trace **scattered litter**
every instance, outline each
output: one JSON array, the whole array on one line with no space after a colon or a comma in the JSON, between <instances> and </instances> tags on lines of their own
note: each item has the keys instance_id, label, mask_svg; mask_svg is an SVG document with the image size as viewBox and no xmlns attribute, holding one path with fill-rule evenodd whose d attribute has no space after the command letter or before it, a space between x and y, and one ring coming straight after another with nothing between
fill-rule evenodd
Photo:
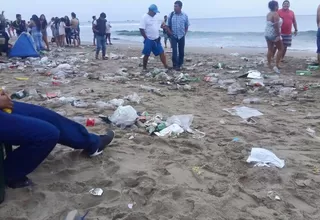
<instances>
[{"instance_id":1,"label":"scattered litter","mask_svg":"<svg viewBox=\"0 0 320 220\"><path fill-rule=\"evenodd\" d=\"M204 173L204 171L201 171L201 167L198 166L194 166L193 168L192 166L192 170L195 174L200 175Z\"/></svg>"},{"instance_id":2,"label":"scattered litter","mask_svg":"<svg viewBox=\"0 0 320 220\"><path fill-rule=\"evenodd\" d=\"M136 110L133 107L129 105L127 106L119 106L113 114L109 118L110 121L114 124L121 127L122 128L124 128L128 126L132 126L135 122L138 117Z\"/></svg>"},{"instance_id":3,"label":"scattered litter","mask_svg":"<svg viewBox=\"0 0 320 220\"><path fill-rule=\"evenodd\" d=\"M262 77L260 72L256 70L251 70L247 72L248 76L247 74L247 78L254 79L261 79Z\"/></svg>"},{"instance_id":4,"label":"scattered litter","mask_svg":"<svg viewBox=\"0 0 320 220\"><path fill-rule=\"evenodd\" d=\"M134 103L140 104L141 100L141 97L136 93L132 93L134 94L129 95L123 98L131 102L136 102Z\"/></svg>"},{"instance_id":5,"label":"scattered litter","mask_svg":"<svg viewBox=\"0 0 320 220\"><path fill-rule=\"evenodd\" d=\"M236 115L242 118L243 119L248 119L248 118L261 116L264 114L255 109L243 106L236 106L236 107L225 109L222 110L226 111L232 115Z\"/></svg>"},{"instance_id":6,"label":"scattered litter","mask_svg":"<svg viewBox=\"0 0 320 220\"><path fill-rule=\"evenodd\" d=\"M194 129L193 134L192 138L193 137L195 139L201 139L205 137L206 135L207 134L196 129Z\"/></svg>"},{"instance_id":7,"label":"scattered litter","mask_svg":"<svg viewBox=\"0 0 320 220\"><path fill-rule=\"evenodd\" d=\"M228 87L228 91L227 94L230 95L234 95L244 93L246 92L246 89L242 87L241 86L238 82L236 82L234 83Z\"/></svg>"},{"instance_id":8,"label":"scattered litter","mask_svg":"<svg viewBox=\"0 0 320 220\"><path fill-rule=\"evenodd\" d=\"M192 129L189 127L192 125L193 119L193 115L189 114L190 115L176 115L169 117L166 121L166 125L168 126L174 124L176 124L183 128L186 131L190 133L192 133Z\"/></svg>"},{"instance_id":9,"label":"scattered litter","mask_svg":"<svg viewBox=\"0 0 320 220\"><path fill-rule=\"evenodd\" d=\"M296 75L303 76L307 75L306 76L312 75L312 72L308 70L297 70L296 73Z\"/></svg>"},{"instance_id":10,"label":"scattered litter","mask_svg":"<svg viewBox=\"0 0 320 220\"><path fill-rule=\"evenodd\" d=\"M269 191L267 194L268 197L272 200L281 201L281 199L279 195L275 192L273 191Z\"/></svg>"},{"instance_id":11,"label":"scattered litter","mask_svg":"<svg viewBox=\"0 0 320 220\"><path fill-rule=\"evenodd\" d=\"M133 208L134 204L128 204L128 208L131 209Z\"/></svg>"},{"instance_id":12,"label":"scattered litter","mask_svg":"<svg viewBox=\"0 0 320 220\"><path fill-rule=\"evenodd\" d=\"M184 132L184 129L182 128L177 124L171 124L171 125L167 127L159 132L155 132L156 135L162 137L166 136L170 136L174 134L177 135L178 135Z\"/></svg>"},{"instance_id":13,"label":"scattered litter","mask_svg":"<svg viewBox=\"0 0 320 220\"><path fill-rule=\"evenodd\" d=\"M135 138L132 134L128 139L131 140Z\"/></svg>"},{"instance_id":14,"label":"scattered litter","mask_svg":"<svg viewBox=\"0 0 320 220\"><path fill-rule=\"evenodd\" d=\"M15 77L15 79L21 81L26 81L30 79L27 77Z\"/></svg>"},{"instance_id":15,"label":"scattered litter","mask_svg":"<svg viewBox=\"0 0 320 220\"><path fill-rule=\"evenodd\" d=\"M219 122L221 123L219 124L223 124L223 125L227 123L225 121L221 119Z\"/></svg>"},{"instance_id":16,"label":"scattered litter","mask_svg":"<svg viewBox=\"0 0 320 220\"><path fill-rule=\"evenodd\" d=\"M285 165L284 160L279 159L275 154L268 150L263 148L252 148L251 153L247 160L248 163L255 163L255 166L264 166L268 167L275 166L279 168L283 168Z\"/></svg>"},{"instance_id":17,"label":"scattered litter","mask_svg":"<svg viewBox=\"0 0 320 220\"><path fill-rule=\"evenodd\" d=\"M237 137L233 138L232 142L239 142L241 140Z\"/></svg>"},{"instance_id":18,"label":"scattered litter","mask_svg":"<svg viewBox=\"0 0 320 220\"><path fill-rule=\"evenodd\" d=\"M251 81L249 83L250 86L263 87L265 86L263 78L259 79L251 79Z\"/></svg>"},{"instance_id":19,"label":"scattered litter","mask_svg":"<svg viewBox=\"0 0 320 220\"><path fill-rule=\"evenodd\" d=\"M100 188L94 188L92 189L88 192L95 196L101 196L103 194L103 190Z\"/></svg>"},{"instance_id":20,"label":"scattered litter","mask_svg":"<svg viewBox=\"0 0 320 220\"><path fill-rule=\"evenodd\" d=\"M230 53L231 56L239 56L239 53Z\"/></svg>"},{"instance_id":21,"label":"scattered litter","mask_svg":"<svg viewBox=\"0 0 320 220\"><path fill-rule=\"evenodd\" d=\"M247 98L243 100L243 103L246 104L261 104L261 99L259 98Z\"/></svg>"},{"instance_id":22,"label":"scattered litter","mask_svg":"<svg viewBox=\"0 0 320 220\"><path fill-rule=\"evenodd\" d=\"M255 120L252 118L248 118L240 122L243 123L250 125L254 125L257 124L256 120Z\"/></svg>"},{"instance_id":23,"label":"scattered litter","mask_svg":"<svg viewBox=\"0 0 320 220\"><path fill-rule=\"evenodd\" d=\"M315 130L310 128L309 126L306 130L309 136L314 137L316 136L316 131Z\"/></svg>"},{"instance_id":24,"label":"scattered litter","mask_svg":"<svg viewBox=\"0 0 320 220\"><path fill-rule=\"evenodd\" d=\"M108 102L108 103L114 106L118 107L123 105L124 104L124 100L122 99L113 99L109 101Z\"/></svg>"}]
</instances>

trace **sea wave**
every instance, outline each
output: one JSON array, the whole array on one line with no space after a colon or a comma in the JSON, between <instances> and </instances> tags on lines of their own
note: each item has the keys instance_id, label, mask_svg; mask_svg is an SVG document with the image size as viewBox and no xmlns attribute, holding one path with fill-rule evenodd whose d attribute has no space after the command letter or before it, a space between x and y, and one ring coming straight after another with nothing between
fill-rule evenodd
<instances>
[{"instance_id":1,"label":"sea wave","mask_svg":"<svg viewBox=\"0 0 320 220\"><path fill-rule=\"evenodd\" d=\"M264 34L264 32L219 32L199 31L189 31L188 34L188 36L195 37L218 37L235 36L239 36L237 37L244 36L263 36ZM121 31L116 31L116 34L122 36L141 36L140 32L139 30L135 31L123 30L119 30ZM317 32L318 31L309 30L311 31L303 31L298 33L299 36L312 37L316 36Z\"/></svg>"}]
</instances>

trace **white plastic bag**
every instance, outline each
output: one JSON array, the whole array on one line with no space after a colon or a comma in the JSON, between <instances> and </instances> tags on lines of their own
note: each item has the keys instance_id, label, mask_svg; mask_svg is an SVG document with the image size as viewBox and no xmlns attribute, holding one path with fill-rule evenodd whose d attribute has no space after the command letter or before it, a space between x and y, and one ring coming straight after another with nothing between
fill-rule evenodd
<instances>
[{"instance_id":1,"label":"white plastic bag","mask_svg":"<svg viewBox=\"0 0 320 220\"><path fill-rule=\"evenodd\" d=\"M251 153L247 160L248 164L249 163L253 162L256 163L256 166L266 166L270 167L269 164L273 165L279 168L283 168L285 165L284 160L279 159L275 154L270 151L263 148L252 148Z\"/></svg>"},{"instance_id":2,"label":"white plastic bag","mask_svg":"<svg viewBox=\"0 0 320 220\"><path fill-rule=\"evenodd\" d=\"M124 127L133 125L138 117L136 110L131 106L119 106L113 114L113 115L109 117L109 120L116 125L121 127L122 128L126 128Z\"/></svg>"},{"instance_id":3,"label":"white plastic bag","mask_svg":"<svg viewBox=\"0 0 320 220\"><path fill-rule=\"evenodd\" d=\"M122 99L113 99L109 101L108 102L108 103L115 106L116 107L122 106L124 104L124 100Z\"/></svg>"},{"instance_id":4,"label":"white plastic bag","mask_svg":"<svg viewBox=\"0 0 320 220\"><path fill-rule=\"evenodd\" d=\"M236 115L242 118L243 119L247 119L253 117L257 117L263 115L261 112L255 109L243 106L237 106L232 108L226 109L222 109L228 112L232 115Z\"/></svg>"},{"instance_id":5,"label":"white plastic bag","mask_svg":"<svg viewBox=\"0 0 320 220\"><path fill-rule=\"evenodd\" d=\"M193 121L194 116L190 114L188 115L175 115L171 117L168 118L166 122L166 125L169 126L173 124L176 124L183 128L184 130L190 132L188 133L192 133L192 129L190 127Z\"/></svg>"},{"instance_id":6,"label":"white plastic bag","mask_svg":"<svg viewBox=\"0 0 320 220\"><path fill-rule=\"evenodd\" d=\"M184 129L182 128L177 124L173 124L169 126L159 132L155 132L156 135L162 137L167 136L167 135L171 136L171 134L179 134L184 132Z\"/></svg>"},{"instance_id":7,"label":"white plastic bag","mask_svg":"<svg viewBox=\"0 0 320 220\"><path fill-rule=\"evenodd\" d=\"M126 99L131 102L136 102L134 103L140 104L141 100L141 97L136 93L132 93L134 94L129 95L123 98Z\"/></svg>"}]
</instances>

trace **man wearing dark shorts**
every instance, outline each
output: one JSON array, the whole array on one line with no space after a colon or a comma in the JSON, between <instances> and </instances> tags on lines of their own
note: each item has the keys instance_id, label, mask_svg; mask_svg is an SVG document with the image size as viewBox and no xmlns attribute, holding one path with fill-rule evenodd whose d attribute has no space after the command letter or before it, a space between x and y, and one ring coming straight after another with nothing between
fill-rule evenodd
<instances>
[{"instance_id":1,"label":"man wearing dark shorts","mask_svg":"<svg viewBox=\"0 0 320 220\"><path fill-rule=\"evenodd\" d=\"M151 52L156 56L160 56L161 61L166 69L167 67L166 59L163 48L161 44L161 39L159 34L159 30L160 24L159 26L158 21L155 17L156 14L159 13L157 6L153 4L149 8L149 12L142 17L140 24L140 32L141 34L144 38L144 48L142 52L144 56L143 61L143 69L146 70L147 68L148 59L151 54Z\"/></svg>"}]
</instances>

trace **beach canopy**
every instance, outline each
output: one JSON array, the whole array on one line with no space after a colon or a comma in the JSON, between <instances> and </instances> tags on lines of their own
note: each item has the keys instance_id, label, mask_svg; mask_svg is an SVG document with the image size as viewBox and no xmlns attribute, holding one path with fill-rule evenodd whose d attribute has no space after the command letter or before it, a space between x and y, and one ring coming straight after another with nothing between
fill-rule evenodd
<instances>
[{"instance_id":1,"label":"beach canopy","mask_svg":"<svg viewBox=\"0 0 320 220\"><path fill-rule=\"evenodd\" d=\"M9 57L24 57L22 58L29 57L39 57L39 54L36 49L35 46L34 42L30 34L26 33L22 33L17 40L13 46L10 52Z\"/></svg>"}]
</instances>

